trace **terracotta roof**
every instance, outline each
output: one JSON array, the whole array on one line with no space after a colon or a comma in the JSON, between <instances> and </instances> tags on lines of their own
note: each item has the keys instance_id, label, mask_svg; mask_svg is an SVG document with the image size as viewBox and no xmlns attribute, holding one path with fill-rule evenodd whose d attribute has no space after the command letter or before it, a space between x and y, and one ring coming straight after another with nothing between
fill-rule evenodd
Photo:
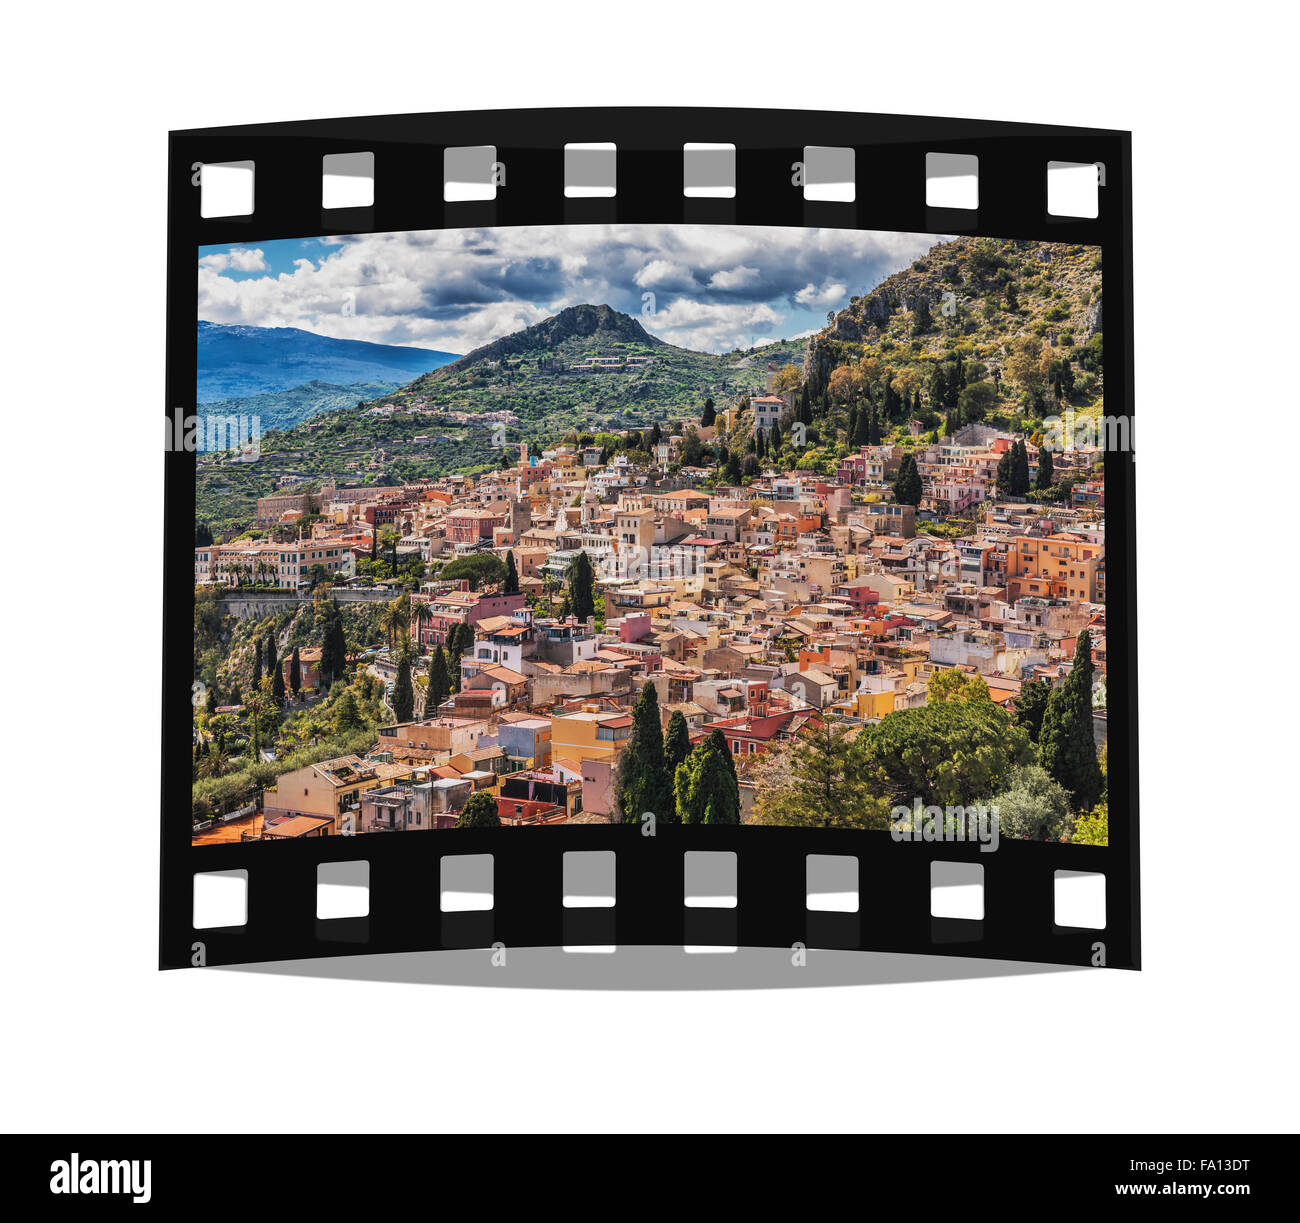
<instances>
[{"instance_id":1,"label":"terracotta roof","mask_svg":"<svg viewBox=\"0 0 1300 1223\"><path fill-rule=\"evenodd\" d=\"M332 820L327 817L307 816L303 815L264 824L264 833L275 838L287 838L300 837L327 825L332 825Z\"/></svg>"}]
</instances>

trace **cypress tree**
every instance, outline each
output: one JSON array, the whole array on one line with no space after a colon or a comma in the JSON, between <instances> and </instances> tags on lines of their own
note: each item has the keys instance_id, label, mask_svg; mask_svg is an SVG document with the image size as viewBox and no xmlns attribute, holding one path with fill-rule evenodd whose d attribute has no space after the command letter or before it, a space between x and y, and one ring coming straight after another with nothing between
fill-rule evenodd
<instances>
[{"instance_id":1,"label":"cypress tree","mask_svg":"<svg viewBox=\"0 0 1300 1223\"><path fill-rule=\"evenodd\" d=\"M659 819L672 822L674 811L669 776L665 768L664 740L656 688L652 682L646 682L642 687L633 711L633 728L620 758L615 790L615 803L623 823L639 823L644 812L653 812Z\"/></svg>"},{"instance_id":2,"label":"cypress tree","mask_svg":"<svg viewBox=\"0 0 1300 1223\"><path fill-rule=\"evenodd\" d=\"M569 594L571 614L584 624L588 617L594 617L595 610L594 595L595 574L590 558L585 550L579 550L571 562L568 570Z\"/></svg>"},{"instance_id":3,"label":"cypress tree","mask_svg":"<svg viewBox=\"0 0 1300 1223\"><path fill-rule=\"evenodd\" d=\"M1052 691L1048 699L1039 736L1039 750L1041 763L1057 782L1070 792L1076 809L1090 810L1101 792L1102 778L1093 735L1092 716L1092 686L1094 669L1091 657L1091 634L1085 629L1078 635L1073 666L1065 682Z\"/></svg>"},{"instance_id":4,"label":"cypress tree","mask_svg":"<svg viewBox=\"0 0 1300 1223\"><path fill-rule=\"evenodd\" d=\"M923 493L922 482L914 455L909 451L903 457L893 485L894 498L898 503L919 506Z\"/></svg>"},{"instance_id":5,"label":"cypress tree","mask_svg":"<svg viewBox=\"0 0 1300 1223\"><path fill-rule=\"evenodd\" d=\"M506 567L506 574L504 588L504 593L516 593L519 589L519 579L514 556L512 550L507 552Z\"/></svg>"},{"instance_id":6,"label":"cypress tree","mask_svg":"<svg viewBox=\"0 0 1300 1223\"><path fill-rule=\"evenodd\" d=\"M450 694L450 685L447 658L443 646L439 644L430 661L424 713L425 718L436 718L438 709Z\"/></svg>"},{"instance_id":7,"label":"cypress tree","mask_svg":"<svg viewBox=\"0 0 1300 1223\"><path fill-rule=\"evenodd\" d=\"M1040 736L1043 720L1051 690L1050 684L1045 680L1028 680L1023 683L1014 703L1014 713L1015 721L1026 729L1033 741L1037 742Z\"/></svg>"},{"instance_id":8,"label":"cypress tree","mask_svg":"<svg viewBox=\"0 0 1300 1223\"><path fill-rule=\"evenodd\" d=\"M254 640L254 656L252 685L254 689L258 688L261 682L263 669L262 660L262 639L259 637Z\"/></svg>"},{"instance_id":9,"label":"cypress tree","mask_svg":"<svg viewBox=\"0 0 1300 1223\"><path fill-rule=\"evenodd\" d=\"M299 651L299 647L295 645L292 652L289 671L289 686L295 697L299 695L301 688L301 667Z\"/></svg>"},{"instance_id":10,"label":"cypress tree","mask_svg":"<svg viewBox=\"0 0 1300 1223\"><path fill-rule=\"evenodd\" d=\"M871 418L873 407L869 402L857 414L854 421L854 429L850 442L854 448L869 444L871 428Z\"/></svg>"},{"instance_id":11,"label":"cypress tree","mask_svg":"<svg viewBox=\"0 0 1300 1223\"><path fill-rule=\"evenodd\" d=\"M925 298L920 298L915 306L913 321L913 335L923 335L931 329L932 323L928 302Z\"/></svg>"},{"instance_id":12,"label":"cypress tree","mask_svg":"<svg viewBox=\"0 0 1300 1223\"><path fill-rule=\"evenodd\" d=\"M272 689L272 698L280 707L285 703L285 687L283 669L279 661L274 638L268 635L267 644L267 665L270 672Z\"/></svg>"},{"instance_id":13,"label":"cypress tree","mask_svg":"<svg viewBox=\"0 0 1300 1223\"><path fill-rule=\"evenodd\" d=\"M665 766L669 776L674 776L677 766L685 761L690 754L691 750L688 725L682 711L678 710L670 716L664 743Z\"/></svg>"},{"instance_id":14,"label":"cypress tree","mask_svg":"<svg viewBox=\"0 0 1300 1223\"><path fill-rule=\"evenodd\" d=\"M278 664L278 654L273 631L267 634L265 641L265 649L264 653L266 670L268 674L273 673Z\"/></svg>"},{"instance_id":15,"label":"cypress tree","mask_svg":"<svg viewBox=\"0 0 1300 1223\"><path fill-rule=\"evenodd\" d=\"M735 825L740 823L739 789L735 765L725 739L720 731L714 730L678 768L675 775L675 797L678 820L684 824Z\"/></svg>"},{"instance_id":16,"label":"cypress tree","mask_svg":"<svg viewBox=\"0 0 1300 1223\"><path fill-rule=\"evenodd\" d=\"M1029 492L1030 486L1028 466L1027 448L1023 440L1018 440L1012 447L1013 460L1012 467L1012 485L1015 495L1024 496Z\"/></svg>"},{"instance_id":17,"label":"cypress tree","mask_svg":"<svg viewBox=\"0 0 1300 1223\"><path fill-rule=\"evenodd\" d=\"M716 413L714 401L711 397L706 399L701 417L701 427L707 428L713 426L716 420Z\"/></svg>"},{"instance_id":18,"label":"cypress tree","mask_svg":"<svg viewBox=\"0 0 1300 1223\"><path fill-rule=\"evenodd\" d=\"M346 665L347 648L339 609L336 602L330 598L323 607L322 650L320 668L323 686L327 687L343 675Z\"/></svg>"},{"instance_id":19,"label":"cypress tree","mask_svg":"<svg viewBox=\"0 0 1300 1223\"><path fill-rule=\"evenodd\" d=\"M1011 495L1013 488L1013 470L1014 456L1010 448L1000 456L996 469L995 484L998 492L1003 495Z\"/></svg>"},{"instance_id":20,"label":"cypress tree","mask_svg":"<svg viewBox=\"0 0 1300 1223\"><path fill-rule=\"evenodd\" d=\"M409 652L404 650L399 661L392 699L392 703L397 723L409 722L413 719L414 709L414 690L412 682Z\"/></svg>"},{"instance_id":21,"label":"cypress tree","mask_svg":"<svg viewBox=\"0 0 1300 1223\"><path fill-rule=\"evenodd\" d=\"M1038 456L1038 467L1034 487L1039 491L1045 491L1051 488L1054 482L1054 460L1051 451L1044 445L1039 447Z\"/></svg>"}]
</instances>

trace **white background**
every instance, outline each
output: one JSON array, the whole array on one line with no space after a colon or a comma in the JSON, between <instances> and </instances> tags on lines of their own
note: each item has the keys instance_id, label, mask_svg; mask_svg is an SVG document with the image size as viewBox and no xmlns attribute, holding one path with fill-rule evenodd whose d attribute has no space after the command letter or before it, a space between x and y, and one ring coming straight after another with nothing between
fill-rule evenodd
<instances>
[{"instance_id":1,"label":"white background","mask_svg":"<svg viewBox=\"0 0 1300 1223\"><path fill-rule=\"evenodd\" d=\"M1296 1121L1294 692L1296 307L1292 36L1276 28L1283 6L1002 5L726 4L271 5L28 5L6 22L3 266L6 538L3 831L4 1058L0 1124L9 1129L220 1130L810 1128L913 1130L1294 1129ZM642 992L485 988L241 972L156 972L158 735L166 132L172 128L362 114L589 103L771 106L934 114L1126 128L1134 131L1145 971L1055 972L812 989ZM196 1091L185 1070L220 1070L215 1087Z\"/></svg>"}]
</instances>

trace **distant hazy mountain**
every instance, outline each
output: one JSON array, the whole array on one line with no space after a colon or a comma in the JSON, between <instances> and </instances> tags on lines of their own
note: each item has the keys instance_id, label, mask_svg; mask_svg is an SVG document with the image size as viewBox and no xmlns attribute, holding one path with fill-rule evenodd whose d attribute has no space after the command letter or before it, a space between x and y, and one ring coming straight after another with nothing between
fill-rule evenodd
<instances>
[{"instance_id":1,"label":"distant hazy mountain","mask_svg":"<svg viewBox=\"0 0 1300 1223\"><path fill-rule=\"evenodd\" d=\"M273 430L285 431L318 414L355 407L358 403L380 397L400 387L398 382L365 382L341 386L315 380L301 385L283 390L208 402L205 406L206 413L217 416L240 416L257 417L260 430L264 433Z\"/></svg>"},{"instance_id":2,"label":"distant hazy mountain","mask_svg":"<svg viewBox=\"0 0 1300 1223\"><path fill-rule=\"evenodd\" d=\"M456 354L427 349L331 338L295 328L268 328L222 325L200 320L197 325L197 403L209 403L279 391L317 381L341 388L361 383L403 383L458 359Z\"/></svg>"}]
</instances>

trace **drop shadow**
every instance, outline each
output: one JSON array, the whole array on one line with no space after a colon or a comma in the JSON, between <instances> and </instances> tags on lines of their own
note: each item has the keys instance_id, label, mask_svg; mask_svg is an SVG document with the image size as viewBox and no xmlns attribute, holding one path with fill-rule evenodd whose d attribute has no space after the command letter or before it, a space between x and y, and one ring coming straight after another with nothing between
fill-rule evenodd
<instances>
[{"instance_id":1,"label":"drop shadow","mask_svg":"<svg viewBox=\"0 0 1300 1223\"><path fill-rule=\"evenodd\" d=\"M610 953L567 952L560 948L506 948L494 953L488 948L366 955L224 966L225 970L271 975L411 984L512 988L630 991L743 990L888 985L1045 974L1087 970L1072 966L925 955L809 949L804 964L795 966L796 952L787 948L741 948L735 952L687 953L681 947L627 946Z\"/></svg>"}]
</instances>

